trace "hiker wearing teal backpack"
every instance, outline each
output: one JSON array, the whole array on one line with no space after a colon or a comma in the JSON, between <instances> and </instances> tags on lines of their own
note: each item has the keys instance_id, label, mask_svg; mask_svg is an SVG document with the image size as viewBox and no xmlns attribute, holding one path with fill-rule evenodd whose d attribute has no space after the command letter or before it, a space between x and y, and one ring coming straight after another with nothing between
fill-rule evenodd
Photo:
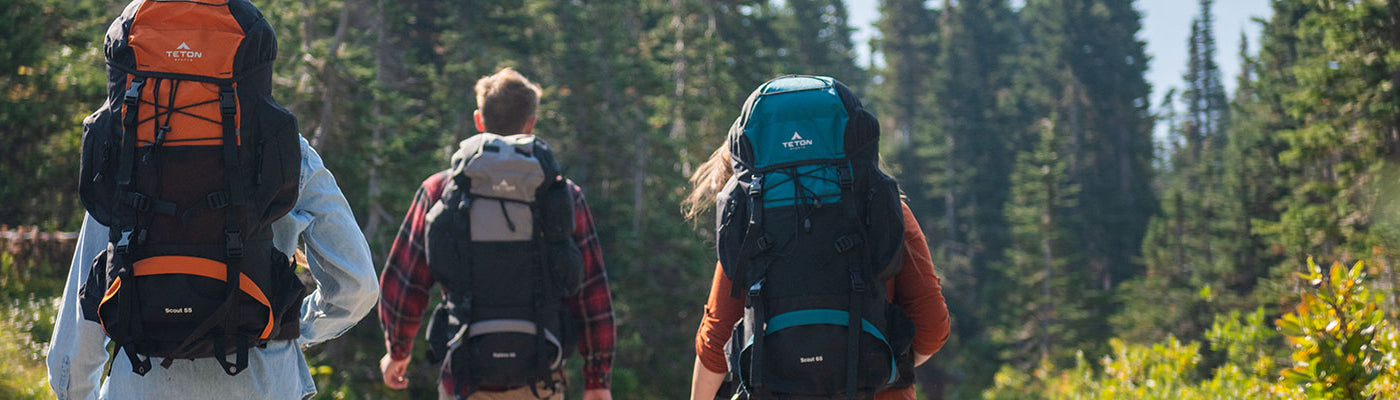
<instances>
[{"instance_id":1,"label":"hiker wearing teal backpack","mask_svg":"<svg viewBox=\"0 0 1400 400\"><path fill-rule=\"evenodd\" d=\"M385 384L397 390L407 387L406 370L432 285L442 284L443 301L433 312L426 330L429 364L442 363L438 391L440 399L562 399L565 386L561 367L576 347L583 358L584 400L610 400L610 374L615 332L609 287L591 214L579 186L564 178L550 146L533 135L541 88L508 67L479 81L475 87L478 110L473 113L478 134L461 142L449 168L424 180L393 244L381 277L382 293L379 314L388 349L380 364Z\"/></svg>"},{"instance_id":2,"label":"hiker wearing teal backpack","mask_svg":"<svg viewBox=\"0 0 1400 400\"><path fill-rule=\"evenodd\" d=\"M689 217L696 218L712 204L716 209L717 267L702 323L697 333L691 400L714 399L729 372L738 398L914 399L912 368L924 362L946 342L949 330L948 313L922 232L901 198L896 182L878 169L878 123L844 84L827 76L784 76L765 83L751 94L729 132L728 139L690 178L695 189L685 201Z\"/></svg>"}]
</instances>

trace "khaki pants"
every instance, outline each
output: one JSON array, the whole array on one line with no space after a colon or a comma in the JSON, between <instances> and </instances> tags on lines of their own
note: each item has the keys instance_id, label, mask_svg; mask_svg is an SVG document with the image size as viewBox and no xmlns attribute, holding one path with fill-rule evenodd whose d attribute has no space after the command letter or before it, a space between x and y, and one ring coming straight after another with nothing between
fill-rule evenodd
<instances>
[{"instance_id":1,"label":"khaki pants","mask_svg":"<svg viewBox=\"0 0 1400 400\"><path fill-rule=\"evenodd\" d=\"M556 384L555 390L551 391L544 382L537 384L536 391L533 392L528 386L502 392L478 391L466 399L471 400L537 400L536 393L542 396L547 396L545 400L563 400L565 388L562 373L557 373L555 377ZM441 384L438 384L439 400L456 400L456 397L448 394Z\"/></svg>"}]
</instances>

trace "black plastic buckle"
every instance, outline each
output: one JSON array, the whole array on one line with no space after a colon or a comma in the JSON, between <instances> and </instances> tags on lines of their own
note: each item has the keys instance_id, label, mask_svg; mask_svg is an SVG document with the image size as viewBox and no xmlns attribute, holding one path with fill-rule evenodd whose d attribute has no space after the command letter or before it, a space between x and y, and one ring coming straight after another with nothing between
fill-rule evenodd
<instances>
[{"instance_id":1,"label":"black plastic buckle","mask_svg":"<svg viewBox=\"0 0 1400 400\"><path fill-rule=\"evenodd\" d=\"M842 188L849 189L853 187L854 182L851 167L847 165L837 166L838 175L839 179L839 183Z\"/></svg>"},{"instance_id":2,"label":"black plastic buckle","mask_svg":"<svg viewBox=\"0 0 1400 400\"><path fill-rule=\"evenodd\" d=\"M142 194L133 192L128 192L127 196L129 205L138 211L142 212L146 212L150 210L151 204L150 198Z\"/></svg>"},{"instance_id":3,"label":"black plastic buckle","mask_svg":"<svg viewBox=\"0 0 1400 400\"><path fill-rule=\"evenodd\" d=\"M226 238L226 256L229 258L240 258L244 256L243 247L243 242L241 236L241 232L238 230L225 230Z\"/></svg>"},{"instance_id":4,"label":"black plastic buckle","mask_svg":"<svg viewBox=\"0 0 1400 400\"><path fill-rule=\"evenodd\" d=\"M219 209L228 206L229 198L229 194L224 191L217 191L206 196L207 203L211 209Z\"/></svg>"},{"instance_id":5,"label":"black plastic buckle","mask_svg":"<svg viewBox=\"0 0 1400 400\"><path fill-rule=\"evenodd\" d=\"M844 253L855 247L863 242L863 240L861 236L857 234L849 234L844 236L837 238L835 242L835 248L840 253Z\"/></svg>"},{"instance_id":6,"label":"black plastic buckle","mask_svg":"<svg viewBox=\"0 0 1400 400\"><path fill-rule=\"evenodd\" d=\"M223 115L234 115L237 111L237 103L236 92L230 87L225 87L220 89L220 107Z\"/></svg>"},{"instance_id":7,"label":"black plastic buckle","mask_svg":"<svg viewBox=\"0 0 1400 400\"><path fill-rule=\"evenodd\" d=\"M129 251L131 242L131 237L134 232L134 228L126 228L121 231L119 240L114 245L114 251L119 254L125 254Z\"/></svg>"},{"instance_id":8,"label":"black plastic buckle","mask_svg":"<svg viewBox=\"0 0 1400 400\"><path fill-rule=\"evenodd\" d=\"M762 186L762 182L763 174L754 174L748 189L748 192L751 197L757 197L763 192Z\"/></svg>"},{"instance_id":9,"label":"black plastic buckle","mask_svg":"<svg viewBox=\"0 0 1400 400\"><path fill-rule=\"evenodd\" d=\"M131 80L131 87L124 93L124 103L128 105L134 105L139 101L140 93L142 87L144 83L144 78L136 77Z\"/></svg>"},{"instance_id":10,"label":"black plastic buckle","mask_svg":"<svg viewBox=\"0 0 1400 400\"><path fill-rule=\"evenodd\" d=\"M164 143L166 138L166 134L171 131L171 127L167 125L163 125L158 127L155 137L153 142L154 146L160 146Z\"/></svg>"},{"instance_id":11,"label":"black plastic buckle","mask_svg":"<svg viewBox=\"0 0 1400 400\"><path fill-rule=\"evenodd\" d=\"M748 292L747 290L746 306L752 306L758 299L762 293L763 282L760 280L749 287Z\"/></svg>"},{"instance_id":12,"label":"black plastic buckle","mask_svg":"<svg viewBox=\"0 0 1400 400\"><path fill-rule=\"evenodd\" d=\"M858 293L864 293L867 289L866 284L859 271L854 271L850 271L851 282L851 286L852 290Z\"/></svg>"}]
</instances>

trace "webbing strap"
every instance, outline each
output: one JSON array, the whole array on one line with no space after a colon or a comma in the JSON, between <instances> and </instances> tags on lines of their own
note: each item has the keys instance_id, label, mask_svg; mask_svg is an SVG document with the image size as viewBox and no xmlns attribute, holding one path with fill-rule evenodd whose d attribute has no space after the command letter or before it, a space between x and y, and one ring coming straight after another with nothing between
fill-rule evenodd
<instances>
[{"instance_id":1,"label":"webbing strap","mask_svg":"<svg viewBox=\"0 0 1400 400\"><path fill-rule=\"evenodd\" d=\"M222 123L222 161L224 169L226 190L233 205L238 206L243 202L242 193L236 172L239 166L238 152L239 138L236 126L237 110L237 96L232 84L224 84L219 86L219 100ZM234 301L238 290L237 278L241 273L241 266L244 261L242 234L235 207L225 207L224 211L225 217L226 277L226 296L225 303L216 317L222 319ZM230 324L225 326L225 335L232 335L235 328Z\"/></svg>"},{"instance_id":2,"label":"webbing strap","mask_svg":"<svg viewBox=\"0 0 1400 400\"><path fill-rule=\"evenodd\" d=\"M848 326L848 312L834 309L808 309L789 312L772 317L769 321L765 330L765 334L772 334L785 329L798 326L824 324L829 325ZM861 319L861 330L883 341L887 341L886 337L869 320Z\"/></svg>"},{"instance_id":3,"label":"webbing strap","mask_svg":"<svg viewBox=\"0 0 1400 400\"><path fill-rule=\"evenodd\" d=\"M859 335L861 331L859 324L863 320L861 316L864 306L864 298L868 289L864 277L863 265L870 258L862 255L864 251L858 252L848 249L844 251L850 280L850 294L848 319L847 354L846 394L849 399L857 399L859 369L858 362L860 351ZM840 248L843 242L855 242L862 250L866 250L869 246L859 246L866 233L863 223L859 217L857 206L858 199L855 195L853 171L850 163L837 165L838 182L841 192L843 210L849 224L857 230L858 238L841 240L834 244Z\"/></svg>"},{"instance_id":4,"label":"webbing strap","mask_svg":"<svg viewBox=\"0 0 1400 400\"><path fill-rule=\"evenodd\" d=\"M141 212L151 211L170 216L175 216L177 209L176 203L162 200L148 196L138 192L122 190L117 190L115 198L119 204L122 204Z\"/></svg>"},{"instance_id":5,"label":"webbing strap","mask_svg":"<svg viewBox=\"0 0 1400 400\"><path fill-rule=\"evenodd\" d=\"M122 140L117 175L117 184L121 187L127 187L131 185L135 160L135 153L137 137L136 125L140 103L140 93L145 81L143 77L132 77L130 87L125 93L124 97L125 113L123 120Z\"/></svg>"},{"instance_id":6,"label":"webbing strap","mask_svg":"<svg viewBox=\"0 0 1400 400\"><path fill-rule=\"evenodd\" d=\"M860 350L859 336L861 331L860 323L864 321L861 317L863 290L856 290L854 287L850 294L850 310L847 314L849 320L844 324L848 327L847 340L847 358L846 393L848 398L853 400L857 399L858 369ZM858 283L858 276L853 272L853 286Z\"/></svg>"},{"instance_id":7,"label":"webbing strap","mask_svg":"<svg viewBox=\"0 0 1400 400\"><path fill-rule=\"evenodd\" d=\"M765 304L762 293L763 280L760 280L749 288L746 301L746 319L745 324L746 334L752 342L755 350L750 353L750 374L748 381L750 387L759 391L765 390L763 380L763 349L766 333L766 315Z\"/></svg>"},{"instance_id":8,"label":"webbing strap","mask_svg":"<svg viewBox=\"0 0 1400 400\"><path fill-rule=\"evenodd\" d=\"M142 357L136 353L132 347L128 344L126 345L120 345L118 349L125 353L132 367L132 371L138 375L143 376L150 371L152 367L149 357Z\"/></svg>"},{"instance_id":9,"label":"webbing strap","mask_svg":"<svg viewBox=\"0 0 1400 400\"><path fill-rule=\"evenodd\" d=\"M548 337L549 332L542 325L543 321L551 316L545 315L544 296L546 282L544 277L549 273L547 265L550 261L543 237L545 231L542 226L544 218L539 218L541 215L539 207L535 204L531 204L533 228L533 239L536 249L535 255L536 272L534 276L534 292L532 304L533 311L532 316L536 319L534 335ZM554 343L558 351L549 371L544 372L544 376L535 378L550 386L555 385L552 370L557 369L560 365L563 346L556 339ZM546 359L544 352L536 348L537 363ZM536 382L532 381L529 385L534 395L539 399L539 394L536 390ZM500 207L508 222L509 220L503 201Z\"/></svg>"},{"instance_id":10,"label":"webbing strap","mask_svg":"<svg viewBox=\"0 0 1400 400\"><path fill-rule=\"evenodd\" d=\"M749 220L745 228L744 238L739 251L739 264L735 269L735 276L731 280L739 283L731 287L731 296L736 298L740 296L743 285L748 284L748 270L756 256L772 247L772 241L763 227L764 174L753 174L747 193L748 197L748 208Z\"/></svg>"}]
</instances>

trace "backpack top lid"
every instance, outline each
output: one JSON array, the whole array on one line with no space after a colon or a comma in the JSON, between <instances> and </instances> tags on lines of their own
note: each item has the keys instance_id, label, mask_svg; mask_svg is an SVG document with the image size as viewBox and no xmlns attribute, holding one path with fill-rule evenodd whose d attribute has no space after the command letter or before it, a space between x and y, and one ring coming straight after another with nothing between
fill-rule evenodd
<instances>
[{"instance_id":1,"label":"backpack top lid","mask_svg":"<svg viewBox=\"0 0 1400 400\"><path fill-rule=\"evenodd\" d=\"M816 161L873 158L870 144L878 137L878 126L851 91L841 81L825 76L788 75L773 79L759 86L746 101L742 113L730 131L731 149L735 162L748 168L761 170L786 165Z\"/></svg>"},{"instance_id":2,"label":"backpack top lid","mask_svg":"<svg viewBox=\"0 0 1400 400\"><path fill-rule=\"evenodd\" d=\"M535 202L536 192L551 174L544 169L547 162L541 162L539 144L534 135L526 134L503 136L490 133L481 133L463 140L458 150L452 157L453 174L471 179L470 195L526 202Z\"/></svg>"},{"instance_id":3,"label":"backpack top lid","mask_svg":"<svg viewBox=\"0 0 1400 400\"><path fill-rule=\"evenodd\" d=\"M246 90L266 95L271 93L271 64L277 56L277 41L270 24L259 10L247 0L196 1L192 0L133 0L110 27L106 34L105 53L108 65L122 73L137 73L182 78L206 82L235 81Z\"/></svg>"}]
</instances>

